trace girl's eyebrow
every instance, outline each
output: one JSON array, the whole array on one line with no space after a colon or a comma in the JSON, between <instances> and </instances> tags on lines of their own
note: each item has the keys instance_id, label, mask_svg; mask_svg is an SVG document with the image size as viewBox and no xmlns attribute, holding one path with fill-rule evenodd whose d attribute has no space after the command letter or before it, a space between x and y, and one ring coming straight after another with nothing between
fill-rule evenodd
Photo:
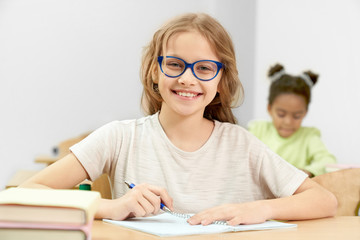
<instances>
[{"instance_id":1,"label":"girl's eyebrow","mask_svg":"<svg viewBox=\"0 0 360 240\"><path fill-rule=\"evenodd\" d=\"M276 108L276 111L284 112L288 112L285 110L280 108Z\"/></svg>"},{"instance_id":2,"label":"girl's eyebrow","mask_svg":"<svg viewBox=\"0 0 360 240\"><path fill-rule=\"evenodd\" d=\"M301 110L300 110L296 112L291 112L294 114L302 114L307 111Z\"/></svg>"},{"instance_id":3,"label":"girl's eyebrow","mask_svg":"<svg viewBox=\"0 0 360 240\"><path fill-rule=\"evenodd\" d=\"M289 112L289 113L294 114L302 114L306 111L302 110L295 112L291 112L290 110L290 112L283 109L279 108L277 108L276 111L287 113Z\"/></svg>"}]
</instances>

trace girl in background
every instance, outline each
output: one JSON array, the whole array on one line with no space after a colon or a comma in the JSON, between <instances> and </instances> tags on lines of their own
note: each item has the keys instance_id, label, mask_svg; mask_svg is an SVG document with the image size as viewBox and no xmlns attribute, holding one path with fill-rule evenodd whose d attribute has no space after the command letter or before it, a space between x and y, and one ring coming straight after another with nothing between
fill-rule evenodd
<instances>
[{"instance_id":1,"label":"girl in background","mask_svg":"<svg viewBox=\"0 0 360 240\"><path fill-rule=\"evenodd\" d=\"M45 169L23 184L22 187L71 188L85 179L95 179L104 173L109 174L114 190L114 200L102 199L95 217L119 220L158 213L161 201L172 210L184 213L196 213L187 221L191 224L200 224L207 225L217 220L224 220L231 225L260 223L270 219L307 219L333 216L336 211L337 202L334 195L307 177L307 175L282 159L246 130L238 125L231 109L242 96L242 87L238 75L233 44L229 35L217 20L206 14L186 14L171 20L157 31L144 52L141 71L142 82L144 87L142 102L147 116L131 120L114 121L99 128L83 140L70 148L71 153ZM125 184L125 180L137 185L130 191Z\"/></svg>"},{"instance_id":2,"label":"girl in background","mask_svg":"<svg viewBox=\"0 0 360 240\"><path fill-rule=\"evenodd\" d=\"M272 122L264 121L253 121L249 123L249 131L252 133L288 162L307 173L311 177L325 173L325 168L326 164L336 163L336 159L327 149L321 139L319 129L312 127L305 127L301 126L302 122L308 111L309 104L311 100L311 90L318 80L318 75L308 71L303 73L298 76L294 76L286 73L284 67L277 63L275 66L271 67L268 73L271 83L269 94L267 110L272 119Z\"/></svg>"}]
</instances>

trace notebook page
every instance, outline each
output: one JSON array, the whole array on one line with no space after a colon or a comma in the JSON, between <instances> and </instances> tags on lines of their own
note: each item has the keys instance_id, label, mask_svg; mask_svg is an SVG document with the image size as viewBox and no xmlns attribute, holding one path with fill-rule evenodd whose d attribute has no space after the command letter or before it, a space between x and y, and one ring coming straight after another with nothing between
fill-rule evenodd
<instances>
[{"instance_id":1,"label":"notebook page","mask_svg":"<svg viewBox=\"0 0 360 240\"><path fill-rule=\"evenodd\" d=\"M204 234L208 234L237 231L260 230L268 229L285 228L296 227L296 224L291 224L273 221L268 221L264 223L259 224L247 225L241 225L233 227L226 225L213 224L205 226L199 225L191 225L185 221L186 219L176 217L168 213L164 213L154 216L128 219L123 221L118 221L106 219L103 219L103 221L136 230L148 233L159 236L176 236L187 235Z\"/></svg>"}]
</instances>

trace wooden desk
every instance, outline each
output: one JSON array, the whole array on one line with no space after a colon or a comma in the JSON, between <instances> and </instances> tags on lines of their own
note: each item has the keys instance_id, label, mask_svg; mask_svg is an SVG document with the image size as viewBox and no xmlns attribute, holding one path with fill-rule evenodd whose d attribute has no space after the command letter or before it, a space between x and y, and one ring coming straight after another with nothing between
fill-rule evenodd
<instances>
[{"instance_id":1,"label":"wooden desk","mask_svg":"<svg viewBox=\"0 0 360 240\"><path fill-rule=\"evenodd\" d=\"M5 188L16 187L18 186L26 180L34 175L40 171L41 170L20 170L15 173L15 174L7 183L5 187Z\"/></svg>"},{"instance_id":2,"label":"wooden desk","mask_svg":"<svg viewBox=\"0 0 360 240\"><path fill-rule=\"evenodd\" d=\"M59 157L57 157L46 155L40 155L35 158L35 162L38 163L42 163L48 165L50 165L59 159Z\"/></svg>"},{"instance_id":3,"label":"wooden desk","mask_svg":"<svg viewBox=\"0 0 360 240\"><path fill-rule=\"evenodd\" d=\"M298 240L309 240L313 239L320 240L330 240L334 239L347 240L360 240L360 217L356 216L340 216L338 217L321 219L302 221L292 221L290 222L298 224L297 228L271 230L251 231L231 233L227 233L206 235L197 235L173 237L161 237L129 229L119 226L97 220L94 223L92 230L92 240L107 240L124 239L131 240L135 239L148 240L160 239L173 240L223 240L244 239L249 240L253 239L260 240L264 239L265 240Z\"/></svg>"}]
</instances>

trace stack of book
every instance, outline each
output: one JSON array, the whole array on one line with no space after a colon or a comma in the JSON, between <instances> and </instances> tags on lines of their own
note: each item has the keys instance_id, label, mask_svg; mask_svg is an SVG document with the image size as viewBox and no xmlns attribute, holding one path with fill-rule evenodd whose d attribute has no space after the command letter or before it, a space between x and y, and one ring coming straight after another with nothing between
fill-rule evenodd
<instances>
[{"instance_id":1,"label":"stack of book","mask_svg":"<svg viewBox=\"0 0 360 240\"><path fill-rule=\"evenodd\" d=\"M5 239L9 240L16 239L33 239L40 240L44 239L61 240L69 239L74 240L91 240L91 228L100 198L99 192L92 191L72 190L38 189L16 188L10 188L0 192L0 239Z\"/></svg>"}]
</instances>

